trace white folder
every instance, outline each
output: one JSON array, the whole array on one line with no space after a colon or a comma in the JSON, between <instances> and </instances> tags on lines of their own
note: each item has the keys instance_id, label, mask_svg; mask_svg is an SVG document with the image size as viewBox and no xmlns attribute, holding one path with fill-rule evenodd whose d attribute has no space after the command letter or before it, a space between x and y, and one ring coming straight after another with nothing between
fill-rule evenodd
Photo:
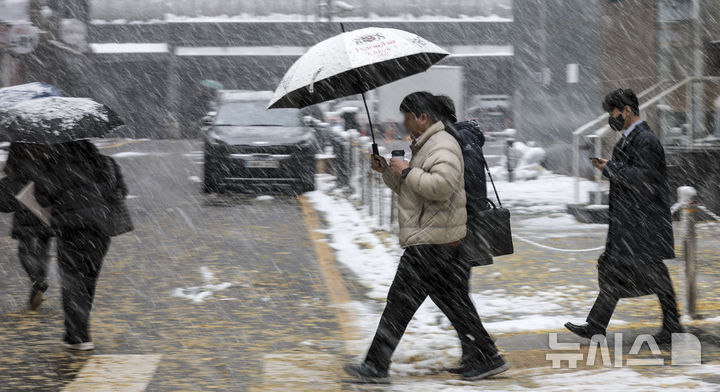
<instances>
[{"instance_id":1,"label":"white folder","mask_svg":"<svg viewBox=\"0 0 720 392\"><path fill-rule=\"evenodd\" d=\"M51 209L42 207L37 201L34 195L35 191L35 184L31 180L15 197L15 198L49 227L51 224Z\"/></svg>"}]
</instances>

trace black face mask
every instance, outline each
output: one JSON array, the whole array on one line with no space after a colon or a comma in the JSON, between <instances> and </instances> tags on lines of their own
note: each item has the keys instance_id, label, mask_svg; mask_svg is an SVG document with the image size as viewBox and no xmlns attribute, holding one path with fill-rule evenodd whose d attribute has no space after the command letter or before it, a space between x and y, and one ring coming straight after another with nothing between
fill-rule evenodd
<instances>
[{"instance_id":1,"label":"black face mask","mask_svg":"<svg viewBox=\"0 0 720 392\"><path fill-rule=\"evenodd\" d=\"M614 119L611 115L608 120L609 125L613 130L617 131L621 131L624 125L624 118L620 115Z\"/></svg>"}]
</instances>

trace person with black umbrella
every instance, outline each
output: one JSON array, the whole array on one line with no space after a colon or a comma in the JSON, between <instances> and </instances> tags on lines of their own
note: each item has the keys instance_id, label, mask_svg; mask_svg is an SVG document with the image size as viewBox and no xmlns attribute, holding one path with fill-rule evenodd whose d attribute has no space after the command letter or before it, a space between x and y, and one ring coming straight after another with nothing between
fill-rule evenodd
<instances>
[{"instance_id":1,"label":"person with black umbrella","mask_svg":"<svg viewBox=\"0 0 720 392\"><path fill-rule=\"evenodd\" d=\"M45 145L44 165L46 170L35 175L34 198L40 206L50 209L48 223L56 235L58 262L61 274L63 306L65 316L65 335L63 341L66 348L74 350L93 350L94 345L90 338L89 321L98 276L112 237L134 229L124 201L127 191L119 166L112 158L101 155L98 149L87 139L101 137L123 125L122 121L116 113L106 106L87 98L63 97L51 96L24 101L3 112L4 119L2 125L14 142L34 143Z\"/></svg>"},{"instance_id":2,"label":"person with black umbrella","mask_svg":"<svg viewBox=\"0 0 720 392\"><path fill-rule=\"evenodd\" d=\"M671 279L663 259L674 258L674 241L670 207L670 193L667 179L665 153L661 144L647 123L640 118L638 99L631 89L618 89L608 94L603 101L603 109L609 113L609 125L613 130L624 133L614 148L611 160L593 157L591 162L610 182L609 227L605 251L600 257L597 265L600 292L587 318L587 324L579 325L567 322L564 326L580 337L590 338L596 334L605 335L607 326L619 299L654 294L658 296L663 314L663 328L654 336L657 343L666 344L671 342L672 334L683 332Z\"/></svg>"},{"instance_id":3,"label":"person with black umbrella","mask_svg":"<svg viewBox=\"0 0 720 392\"><path fill-rule=\"evenodd\" d=\"M44 163L46 150L43 145L13 142L10 146L7 160L3 171L8 175L0 180L0 212L13 213L11 236L18 241L18 257L31 282L31 287L29 299L29 306L31 310L37 309L43 300L43 294L48 288L47 278L49 259L49 247L51 239L54 235L52 229L44 223L29 210L14 198L25 186L47 170Z\"/></svg>"},{"instance_id":4,"label":"person with black umbrella","mask_svg":"<svg viewBox=\"0 0 720 392\"><path fill-rule=\"evenodd\" d=\"M56 233L58 261L61 273L63 308L65 315L65 335L63 340L65 347L75 350L90 350L94 348L89 331L89 318L93 303L97 280L112 236L131 230L129 215L121 220L115 212L128 193L119 167L112 158L101 155L96 146L86 139L53 145L49 147L48 171L37 180L35 196L41 205L52 209L52 226Z\"/></svg>"}]
</instances>

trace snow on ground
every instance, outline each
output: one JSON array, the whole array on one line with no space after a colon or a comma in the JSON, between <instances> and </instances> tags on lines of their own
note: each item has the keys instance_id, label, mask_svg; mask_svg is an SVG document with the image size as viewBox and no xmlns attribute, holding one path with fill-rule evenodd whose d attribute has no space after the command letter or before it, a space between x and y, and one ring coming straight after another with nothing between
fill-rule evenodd
<instances>
[{"instance_id":1,"label":"snow on ground","mask_svg":"<svg viewBox=\"0 0 720 392\"><path fill-rule=\"evenodd\" d=\"M202 266L200 269L200 273L203 279L204 284L200 286L196 286L185 288L177 288L173 290L172 295L176 297L188 299L195 303L201 303L216 293L227 289L233 286L233 284L228 282L216 283L215 275L207 266Z\"/></svg>"},{"instance_id":2,"label":"snow on ground","mask_svg":"<svg viewBox=\"0 0 720 392\"><path fill-rule=\"evenodd\" d=\"M562 212L556 212L537 217L523 219L513 223L513 233L525 237L529 237L534 240L543 239L566 238L570 236L577 236L580 234L585 237L599 237L597 245L602 247L608 228L608 224L587 224L577 221L572 215Z\"/></svg>"},{"instance_id":3,"label":"snow on ground","mask_svg":"<svg viewBox=\"0 0 720 392\"><path fill-rule=\"evenodd\" d=\"M516 214L532 214L554 212L563 212L567 210L567 204L572 204L576 202L574 198L574 188L576 178L544 172L534 180L510 182L503 180L494 180L501 200L504 207L509 208ZM579 179L579 195L581 203L588 201L588 192L597 190L597 184L584 179ZM492 185L488 182L488 196L495 201Z\"/></svg>"},{"instance_id":4,"label":"snow on ground","mask_svg":"<svg viewBox=\"0 0 720 392\"><path fill-rule=\"evenodd\" d=\"M382 389L388 391L449 392L461 392L471 390L479 390L493 392L513 392L536 391L543 392L604 391L613 390L633 392L640 391L663 391L672 392L689 390L703 392L718 391L718 384L702 381L702 377L709 378L720 371L720 366L707 364L689 367L663 367L656 372L649 372L631 368L618 368L591 370L555 370L550 373L535 372L516 376L511 375L495 379L488 379L478 382L427 380L405 379L393 376L392 385ZM516 383L512 383L505 377L521 377Z\"/></svg>"}]
</instances>

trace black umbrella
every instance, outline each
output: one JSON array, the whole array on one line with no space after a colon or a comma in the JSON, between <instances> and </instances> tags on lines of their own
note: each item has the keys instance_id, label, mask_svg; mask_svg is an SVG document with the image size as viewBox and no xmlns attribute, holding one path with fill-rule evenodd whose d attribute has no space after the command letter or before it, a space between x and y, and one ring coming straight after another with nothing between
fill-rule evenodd
<instances>
[{"instance_id":1,"label":"black umbrella","mask_svg":"<svg viewBox=\"0 0 720 392\"><path fill-rule=\"evenodd\" d=\"M5 128L11 140L17 142L48 144L55 144L84 139L102 137L124 124L117 114L106 106L87 98L53 97L46 97L21 102L4 112L1 126Z\"/></svg>"}]
</instances>

